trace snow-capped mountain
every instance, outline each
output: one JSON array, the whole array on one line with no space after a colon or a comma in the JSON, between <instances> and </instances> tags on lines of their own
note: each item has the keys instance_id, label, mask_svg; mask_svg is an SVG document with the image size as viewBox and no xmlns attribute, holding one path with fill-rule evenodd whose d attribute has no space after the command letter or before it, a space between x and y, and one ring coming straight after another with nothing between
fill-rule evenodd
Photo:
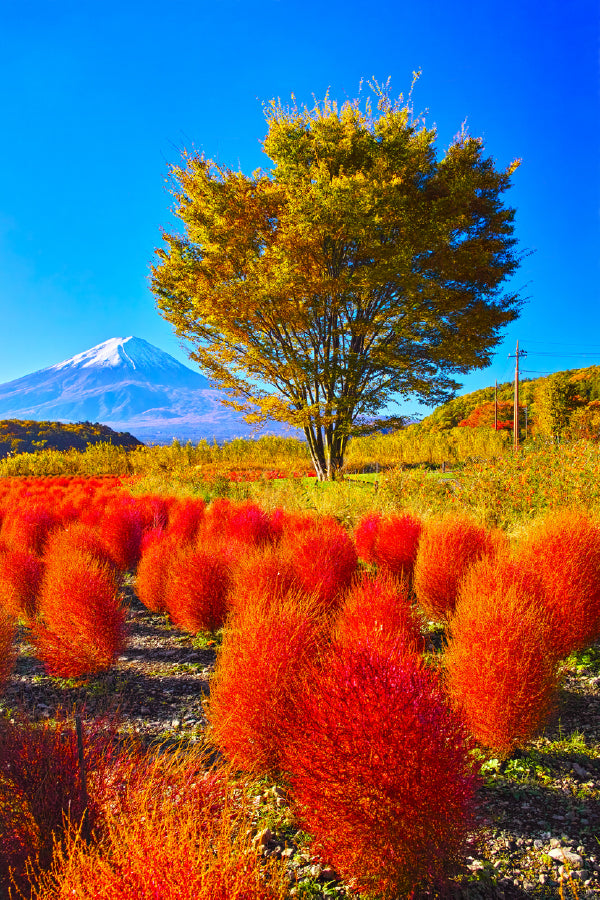
<instances>
[{"instance_id":1,"label":"snow-capped mountain","mask_svg":"<svg viewBox=\"0 0 600 900\"><path fill-rule=\"evenodd\" d=\"M0 386L0 419L23 419L77 422L84 421L99 422L117 430L130 432L143 442L168 443L175 437L182 441L215 438L220 441L239 436L250 437L252 430L239 414L220 403L221 392L210 387L208 380L145 340L132 336L124 338L113 338L67 360ZM289 434L284 425L274 423L262 433Z\"/></svg>"}]
</instances>

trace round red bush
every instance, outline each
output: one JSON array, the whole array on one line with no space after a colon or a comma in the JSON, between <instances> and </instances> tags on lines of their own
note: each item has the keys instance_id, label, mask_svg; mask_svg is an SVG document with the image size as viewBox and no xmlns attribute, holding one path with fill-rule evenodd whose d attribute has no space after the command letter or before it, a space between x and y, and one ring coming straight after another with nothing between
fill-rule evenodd
<instances>
[{"instance_id":1,"label":"round red bush","mask_svg":"<svg viewBox=\"0 0 600 900\"><path fill-rule=\"evenodd\" d=\"M458 717L446 705L436 677L420 665L414 656L382 656L374 648L337 648L322 665L309 673L289 728L284 764L290 774L292 798L301 825L315 837L315 850L343 876L363 892L403 897L420 886L441 881L461 858L474 817L476 780L466 732Z\"/></svg>"},{"instance_id":2,"label":"round red bush","mask_svg":"<svg viewBox=\"0 0 600 900\"><path fill-rule=\"evenodd\" d=\"M228 594L232 585L231 568L215 548L198 549L191 545L187 545L177 554L169 568L166 584L165 604L172 621L177 627L195 634L201 631L212 632L223 626L228 609Z\"/></svg>"},{"instance_id":3,"label":"round red bush","mask_svg":"<svg viewBox=\"0 0 600 900\"><path fill-rule=\"evenodd\" d=\"M483 556L493 555L504 539L500 531L491 532L459 512L428 520L424 526L420 538L414 576L414 585L418 604L432 620L444 622L450 617L455 607L460 582L470 567Z\"/></svg>"}]
</instances>

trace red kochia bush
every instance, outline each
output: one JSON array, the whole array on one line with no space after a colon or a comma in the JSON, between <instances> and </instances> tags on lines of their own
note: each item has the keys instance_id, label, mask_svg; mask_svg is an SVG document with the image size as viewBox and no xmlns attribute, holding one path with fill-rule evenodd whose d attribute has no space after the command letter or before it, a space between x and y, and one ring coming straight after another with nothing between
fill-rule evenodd
<instances>
[{"instance_id":1,"label":"red kochia bush","mask_svg":"<svg viewBox=\"0 0 600 900\"><path fill-rule=\"evenodd\" d=\"M99 562L108 566L114 571L115 564L110 550L104 542L98 529L86 525L80 522L76 522L64 528L55 530L50 536L46 545L45 556L52 556L56 554L68 554L73 549L80 550L92 556Z\"/></svg>"},{"instance_id":2,"label":"red kochia bush","mask_svg":"<svg viewBox=\"0 0 600 900\"><path fill-rule=\"evenodd\" d=\"M143 534L143 514L142 509L133 498L121 498L107 506L99 523L103 542L109 551L112 559L117 569L123 572L133 570L139 561L141 553L141 546Z\"/></svg>"},{"instance_id":3,"label":"red kochia bush","mask_svg":"<svg viewBox=\"0 0 600 900\"><path fill-rule=\"evenodd\" d=\"M333 519L326 517L314 521L313 527L309 530L287 532L283 540L283 552L289 554L298 585L306 593L316 598L325 609L339 604L342 593L350 584L357 567L358 561L356 550L352 540L344 528Z\"/></svg>"},{"instance_id":4,"label":"red kochia bush","mask_svg":"<svg viewBox=\"0 0 600 900\"><path fill-rule=\"evenodd\" d=\"M15 655L13 648L13 641L15 633L15 625L13 619L4 609L0 608L0 689L2 689L10 674L14 665Z\"/></svg>"},{"instance_id":5,"label":"red kochia bush","mask_svg":"<svg viewBox=\"0 0 600 900\"><path fill-rule=\"evenodd\" d=\"M228 621L211 686L209 717L213 739L224 754L236 767L256 773L274 773L280 766L280 756L286 740L286 728L294 695L299 684L304 668L317 652L323 626L310 600L294 594L289 594L282 598L261 603L254 597L238 607Z\"/></svg>"},{"instance_id":6,"label":"red kochia bush","mask_svg":"<svg viewBox=\"0 0 600 900\"><path fill-rule=\"evenodd\" d=\"M370 514L361 519L355 530L355 541L360 556L365 561L386 569L396 576L404 578L410 583L412 579L422 526L420 519L413 514L404 513L397 516L383 517L377 514Z\"/></svg>"},{"instance_id":7,"label":"red kochia bush","mask_svg":"<svg viewBox=\"0 0 600 900\"><path fill-rule=\"evenodd\" d=\"M199 498L195 499L186 499L175 504L170 509L167 529L169 533L178 539L180 543L190 542L196 539L200 528L205 517L206 505L202 499Z\"/></svg>"},{"instance_id":8,"label":"red kochia bush","mask_svg":"<svg viewBox=\"0 0 600 900\"><path fill-rule=\"evenodd\" d=\"M413 655L383 656L373 648L343 647L330 654L321 665L308 673L304 689L299 693L288 736L283 764L290 775L292 799L301 825L315 837L315 850L359 890L389 896L404 896L427 882L440 882L464 852L468 832L473 823L476 781L472 768L469 739L460 719L446 705L436 676L424 668Z\"/></svg>"},{"instance_id":9,"label":"red kochia bush","mask_svg":"<svg viewBox=\"0 0 600 900\"><path fill-rule=\"evenodd\" d=\"M102 842L87 844L72 832L65 847L55 854L52 872L42 876L40 888L35 891L36 899L103 900L285 900L289 895L289 882L284 861L263 859L262 847L252 844L253 834L248 824L252 811L235 781L227 782L227 773L201 771L193 759L188 765L181 747L177 754L162 754L154 759L159 762L169 755L171 772L155 764L142 763L133 791L128 787L124 805L115 813L109 812Z\"/></svg>"},{"instance_id":10,"label":"red kochia bush","mask_svg":"<svg viewBox=\"0 0 600 900\"><path fill-rule=\"evenodd\" d=\"M54 553L45 555L45 569L39 599L39 606L42 622L33 629L33 637L38 654L49 674L65 677L75 677L94 674L108 669L124 647L124 615L114 574L109 568L84 551L59 545Z\"/></svg>"},{"instance_id":11,"label":"red kochia bush","mask_svg":"<svg viewBox=\"0 0 600 900\"><path fill-rule=\"evenodd\" d=\"M194 633L202 631L213 632L223 625L228 609L227 596L232 585L231 568L215 546L200 550L192 545L187 545L180 550L171 563L166 580L166 592L165 601L167 610L174 624L181 629Z\"/></svg>"},{"instance_id":12,"label":"red kochia bush","mask_svg":"<svg viewBox=\"0 0 600 900\"><path fill-rule=\"evenodd\" d=\"M39 556L43 553L44 547L49 534L59 523L56 515L44 505L39 503L29 503L25 500L18 505L14 505L3 521L0 536L13 549L30 551Z\"/></svg>"},{"instance_id":13,"label":"red kochia bush","mask_svg":"<svg viewBox=\"0 0 600 900\"><path fill-rule=\"evenodd\" d=\"M171 567L182 548L177 537L169 533L159 535L144 548L141 559L136 571L135 590L138 597L149 611L160 613L167 611L167 584Z\"/></svg>"},{"instance_id":14,"label":"red kochia bush","mask_svg":"<svg viewBox=\"0 0 600 900\"><path fill-rule=\"evenodd\" d=\"M539 583L529 577L505 552L494 559L483 559L472 568L462 582L454 615L449 624L449 640L444 659L446 686L452 702L462 715L476 741L504 757L531 739L543 725L554 703L557 683L557 660L550 647L549 636L551 628L545 613Z\"/></svg>"},{"instance_id":15,"label":"red kochia bush","mask_svg":"<svg viewBox=\"0 0 600 900\"><path fill-rule=\"evenodd\" d=\"M336 643L344 646L357 647L363 645L372 647L383 653L423 652L424 642L418 619L411 604L407 586L385 571L374 577L363 575L357 579L346 595L344 603L335 625L334 634Z\"/></svg>"},{"instance_id":16,"label":"red kochia bush","mask_svg":"<svg viewBox=\"0 0 600 900\"><path fill-rule=\"evenodd\" d=\"M43 564L41 559L31 551L14 549L8 549L4 553L0 552L0 607L16 619L22 618L28 621L34 618L37 608L37 601L43 570Z\"/></svg>"},{"instance_id":17,"label":"red kochia bush","mask_svg":"<svg viewBox=\"0 0 600 900\"><path fill-rule=\"evenodd\" d=\"M247 503L237 506L229 519L229 533L233 539L250 545L261 546L273 542L275 535L268 513L255 504L251 503Z\"/></svg>"},{"instance_id":18,"label":"red kochia bush","mask_svg":"<svg viewBox=\"0 0 600 900\"><path fill-rule=\"evenodd\" d=\"M534 524L524 539L519 551L519 562L524 569L538 576L542 584L547 612L553 623L548 639L552 651L562 657L569 655L573 650L582 649L600 637L600 523L587 514L577 510L558 511Z\"/></svg>"},{"instance_id":19,"label":"red kochia bush","mask_svg":"<svg viewBox=\"0 0 600 900\"><path fill-rule=\"evenodd\" d=\"M498 531L492 532L479 525L463 514L455 513L439 518L432 518L425 523L421 534L415 568L414 582L418 605L435 621L446 621L455 608L459 584L471 565L484 556L491 555L498 549L503 539L502 533Z\"/></svg>"},{"instance_id":20,"label":"red kochia bush","mask_svg":"<svg viewBox=\"0 0 600 900\"><path fill-rule=\"evenodd\" d=\"M290 557L278 549L268 545L266 548L250 548L238 561L234 571L234 583L229 600L232 609L251 603L268 603L272 601L278 602L293 589L298 589L298 581Z\"/></svg>"}]
</instances>

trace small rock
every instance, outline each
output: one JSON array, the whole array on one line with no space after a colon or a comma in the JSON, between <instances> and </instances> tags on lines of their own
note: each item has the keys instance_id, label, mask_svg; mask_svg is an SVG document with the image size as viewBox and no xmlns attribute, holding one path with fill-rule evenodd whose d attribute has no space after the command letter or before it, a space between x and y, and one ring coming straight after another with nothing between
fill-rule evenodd
<instances>
[{"instance_id":1,"label":"small rock","mask_svg":"<svg viewBox=\"0 0 600 900\"><path fill-rule=\"evenodd\" d=\"M171 727L175 729L178 729L181 725L181 720L176 718L171 720Z\"/></svg>"},{"instance_id":2,"label":"small rock","mask_svg":"<svg viewBox=\"0 0 600 900\"><path fill-rule=\"evenodd\" d=\"M534 848L538 850L543 848L543 841L538 839L535 839L533 843Z\"/></svg>"},{"instance_id":3,"label":"small rock","mask_svg":"<svg viewBox=\"0 0 600 900\"><path fill-rule=\"evenodd\" d=\"M315 864L310 867L309 871L309 875L313 878L319 878L321 874L322 870L321 866L319 864Z\"/></svg>"},{"instance_id":4,"label":"small rock","mask_svg":"<svg viewBox=\"0 0 600 900\"><path fill-rule=\"evenodd\" d=\"M580 868L582 864L583 860L581 856L571 850L562 847L560 848L556 848L549 851L549 856L558 863L566 863L571 868Z\"/></svg>"},{"instance_id":5,"label":"small rock","mask_svg":"<svg viewBox=\"0 0 600 900\"><path fill-rule=\"evenodd\" d=\"M281 856L283 859L287 859L291 858L294 854L294 849L290 847L287 847L282 851Z\"/></svg>"},{"instance_id":6,"label":"small rock","mask_svg":"<svg viewBox=\"0 0 600 900\"><path fill-rule=\"evenodd\" d=\"M590 773L585 769L578 764L579 763L574 763L572 767L573 772L581 778L588 779Z\"/></svg>"},{"instance_id":7,"label":"small rock","mask_svg":"<svg viewBox=\"0 0 600 900\"><path fill-rule=\"evenodd\" d=\"M550 845L551 849L560 848L561 844L560 840L556 838L551 838L550 841Z\"/></svg>"},{"instance_id":8,"label":"small rock","mask_svg":"<svg viewBox=\"0 0 600 900\"><path fill-rule=\"evenodd\" d=\"M258 833L252 840L253 846L258 847L266 847L273 838L273 834L269 828L266 828Z\"/></svg>"},{"instance_id":9,"label":"small rock","mask_svg":"<svg viewBox=\"0 0 600 900\"><path fill-rule=\"evenodd\" d=\"M480 870L484 868L484 864L481 860L473 859L467 864L467 868L472 871Z\"/></svg>"},{"instance_id":10,"label":"small rock","mask_svg":"<svg viewBox=\"0 0 600 900\"><path fill-rule=\"evenodd\" d=\"M320 875L320 880L325 882L329 882L337 880L338 876L335 870L331 868L327 867L322 869Z\"/></svg>"},{"instance_id":11,"label":"small rock","mask_svg":"<svg viewBox=\"0 0 600 900\"><path fill-rule=\"evenodd\" d=\"M544 873L541 873L538 878L539 881L542 885L546 883L547 877Z\"/></svg>"}]
</instances>

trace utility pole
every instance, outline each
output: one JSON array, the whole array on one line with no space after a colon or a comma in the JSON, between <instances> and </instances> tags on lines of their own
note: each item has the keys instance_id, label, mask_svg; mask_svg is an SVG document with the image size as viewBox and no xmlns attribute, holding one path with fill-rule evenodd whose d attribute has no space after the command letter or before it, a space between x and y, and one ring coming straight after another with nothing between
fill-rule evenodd
<instances>
[{"instance_id":1,"label":"utility pole","mask_svg":"<svg viewBox=\"0 0 600 900\"><path fill-rule=\"evenodd\" d=\"M513 413L513 450L516 451L519 446L519 361L520 357L526 356L526 351L519 350L519 342L517 339L515 359L516 359L515 370L514 398ZM509 354L509 358L513 357Z\"/></svg>"},{"instance_id":2,"label":"utility pole","mask_svg":"<svg viewBox=\"0 0 600 900\"><path fill-rule=\"evenodd\" d=\"M497 387L497 378L495 381L494 405L494 430L497 431L498 425L498 410Z\"/></svg>"}]
</instances>

